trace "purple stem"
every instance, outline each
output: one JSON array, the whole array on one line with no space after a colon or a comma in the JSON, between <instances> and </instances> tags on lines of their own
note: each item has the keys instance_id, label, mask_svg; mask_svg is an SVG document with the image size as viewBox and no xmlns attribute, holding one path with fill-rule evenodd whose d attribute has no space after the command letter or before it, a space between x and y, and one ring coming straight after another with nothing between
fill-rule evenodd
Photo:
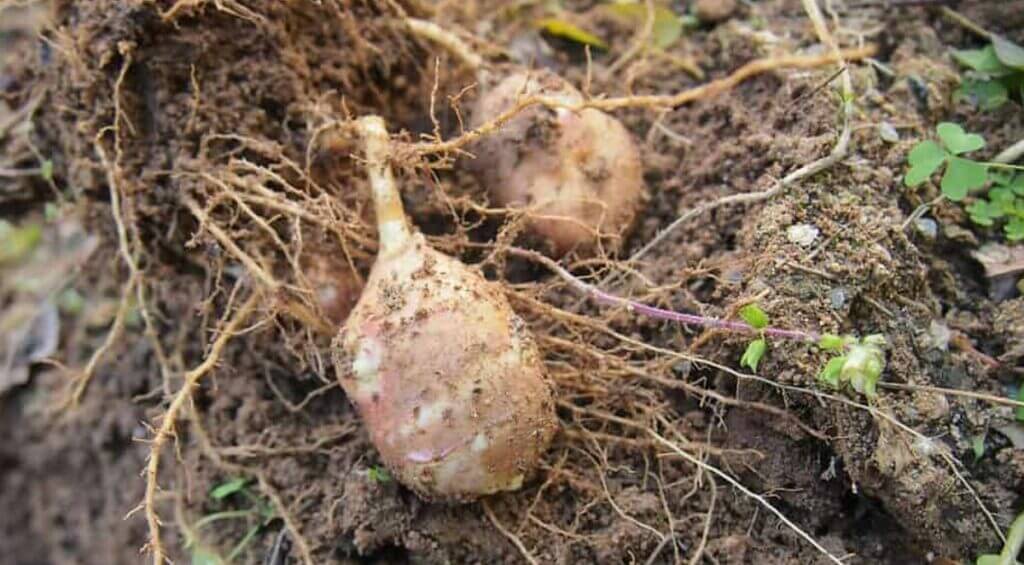
<instances>
[{"instance_id":1,"label":"purple stem","mask_svg":"<svg viewBox=\"0 0 1024 565\"><path fill-rule=\"evenodd\" d=\"M624 307L629 311L653 318L677 322L690 325L713 328L742 333L761 333L778 338L809 342L817 342L820 337L817 333L771 327L767 327L759 330L746 323L683 313L651 306L611 294L581 280L573 275L553 260L537 252L516 248L509 248L510 253L542 263L578 291L600 303Z\"/></svg>"}]
</instances>

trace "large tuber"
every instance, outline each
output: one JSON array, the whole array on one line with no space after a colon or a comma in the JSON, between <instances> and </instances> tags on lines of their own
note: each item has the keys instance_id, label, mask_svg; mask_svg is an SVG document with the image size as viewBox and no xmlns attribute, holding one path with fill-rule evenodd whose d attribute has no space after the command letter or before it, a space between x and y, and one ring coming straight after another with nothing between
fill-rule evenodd
<instances>
[{"instance_id":1,"label":"large tuber","mask_svg":"<svg viewBox=\"0 0 1024 565\"><path fill-rule=\"evenodd\" d=\"M380 238L379 253L362 295L334 343L334 361L342 387L357 407L381 458L398 480L427 499L469 500L489 493L517 489L548 447L557 425L552 396L533 337L499 289L458 261L429 247L422 235L409 229L388 162L390 142L382 118L366 117L357 121L366 147L366 163L373 192Z\"/></svg>"}]
</instances>

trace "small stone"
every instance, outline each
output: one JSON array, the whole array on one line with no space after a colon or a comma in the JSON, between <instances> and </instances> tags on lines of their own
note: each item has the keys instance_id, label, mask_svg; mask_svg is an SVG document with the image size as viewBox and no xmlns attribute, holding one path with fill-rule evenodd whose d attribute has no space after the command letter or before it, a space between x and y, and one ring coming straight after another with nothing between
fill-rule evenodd
<instances>
[{"instance_id":1,"label":"small stone","mask_svg":"<svg viewBox=\"0 0 1024 565\"><path fill-rule=\"evenodd\" d=\"M944 351L948 351L948 346L951 336L951 331L947 325L937 320L932 320L929 329L929 337L930 345L935 348Z\"/></svg>"},{"instance_id":2,"label":"small stone","mask_svg":"<svg viewBox=\"0 0 1024 565\"><path fill-rule=\"evenodd\" d=\"M733 15L737 8L737 0L696 0L693 5L693 12L701 22L713 24L722 22L728 19Z\"/></svg>"},{"instance_id":3,"label":"small stone","mask_svg":"<svg viewBox=\"0 0 1024 565\"><path fill-rule=\"evenodd\" d=\"M830 291L829 296L831 307L836 310L843 308L847 300L847 292L845 288L841 287L836 287Z\"/></svg>"},{"instance_id":4,"label":"small stone","mask_svg":"<svg viewBox=\"0 0 1024 565\"><path fill-rule=\"evenodd\" d=\"M884 121L878 124L878 134L881 139L889 143L897 143L900 139L900 135L894 126L888 122Z\"/></svg>"},{"instance_id":5,"label":"small stone","mask_svg":"<svg viewBox=\"0 0 1024 565\"><path fill-rule=\"evenodd\" d=\"M790 242L803 247L809 247L816 239L821 231L812 224L797 224L787 228L787 237Z\"/></svg>"},{"instance_id":6,"label":"small stone","mask_svg":"<svg viewBox=\"0 0 1024 565\"><path fill-rule=\"evenodd\" d=\"M915 227L920 234L928 240L932 240L936 239L938 232L938 226L935 220L928 218L919 218L915 220Z\"/></svg>"}]
</instances>

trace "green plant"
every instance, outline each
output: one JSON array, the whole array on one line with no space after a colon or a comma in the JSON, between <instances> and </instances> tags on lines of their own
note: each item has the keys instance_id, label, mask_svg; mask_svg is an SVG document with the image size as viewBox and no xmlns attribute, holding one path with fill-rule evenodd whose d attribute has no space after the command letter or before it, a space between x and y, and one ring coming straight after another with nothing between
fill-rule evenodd
<instances>
[{"instance_id":1,"label":"green plant","mask_svg":"<svg viewBox=\"0 0 1024 565\"><path fill-rule=\"evenodd\" d=\"M1024 48L1002 37L993 36L991 43L980 49L958 50L953 51L953 58L967 69L964 80L956 93L958 98L969 100L983 110L997 109L1008 101L1014 93L1019 99L1024 99Z\"/></svg>"},{"instance_id":2,"label":"green plant","mask_svg":"<svg viewBox=\"0 0 1024 565\"><path fill-rule=\"evenodd\" d=\"M997 221L1006 220L1003 228L1006 238L1011 241L1019 241L1024 239L1024 174L1001 173L990 173L992 185L985 197L981 197L966 208L973 222L983 226L993 226Z\"/></svg>"},{"instance_id":3,"label":"green plant","mask_svg":"<svg viewBox=\"0 0 1024 565\"><path fill-rule=\"evenodd\" d=\"M192 565L222 565L234 561L245 549L260 530L276 517L273 507L249 488L250 479L246 477L237 477L218 484L209 492L209 498L217 504L222 505L233 499L239 499L248 502L244 508L226 509L205 515L184 531L185 547L189 549ZM234 546L227 556L221 556L215 549L200 542L197 534L203 528L218 521L244 519L253 523L241 540Z\"/></svg>"},{"instance_id":4,"label":"green plant","mask_svg":"<svg viewBox=\"0 0 1024 565\"><path fill-rule=\"evenodd\" d=\"M1024 402L1024 380L1019 385L1016 397L1017 400ZM1024 422L1024 407L1017 407L1015 412L1016 420L1020 422Z\"/></svg>"},{"instance_id":5,"label":"green plant","mask_svg":"<svg viewBox=\"0 0 1024 565\"><path fill-rule=\"evenodd\" d=\"M998 555L992 554L982 555L977 558L976 565L1015 565L1018 563L1016 558L1024 545L1024 511L1014 521L1007 532L1003 549Z\"/></svg>"},{"instance_id":6,"label":"green plant","mask_svg":"<svg viewBox=\"0 0 1024 565\"><path fill-rule=\"evenodd\" d=\"M944 166L940 186L943 196L957 202L964 200L971 192L990 185L991 189L967 206L966 210L974 223L984 226L991 226L1004 221L1003 230L1007 240L1016 241L1024 239L1024 173L1013 173L1024 168L1007 164L972 160L962 155L981 149L985 146L985 139L978 134L968 133L958 124L943 122L936 127L938 140L922 140L913 147L908 155L909 168L904 177L904 183L910 187L919 186Z\"/></svg>"},{"instance_id":7,"label":"green plant","mask_svg":"<svg viewBox=\"0 0 1024 565\"><path fill-rule=\"evenodd\" d=\"M850 336L839 336L832 334L824 334L818 343L820 349L834 354L819 374L819 380L835 388L848 384L856 391L870 398L877 396L876 387L885 366L884 348L887 343L885 337L879 334L869 335L861 339Z\"/></svg>"},{"instance_id":8,"label":"green plant","mask_svg":"<svg viewBox=\"0 0 1024 565\"><path fill-rule=\"evenodd\" d=\"M385 467L375 465L369 468L367 472L367 477L371 482L380 483L388 483L393 479Z\"/></svg>"},{"instance_id":9,"label":"green plant","mask_svg":"<svg viewBox=\"0 0 1024 565\"><path fill-rule=\"evenodd\" d=\"M871 398L876 396L876 386L885 366L884 348L887 343L883 335L875 334L859 339L853 336L840 336L833 334L824 334L818 338L816 344L819 349L833 355L818 374L819 380L833 388L839 388L848 384L857 392ZM767 336L770 330L768 315L756 304L750 304L740 309L739 314L749 327L757 331L759 336L748 344L740 360L741 366L749 368L756 373L758 365L767 350Z\"/></svg>"},{"instance_id":10,"label":"green plant","mask_svg":"<svg viewBox=\"0 0 1024 565\"><path fill-rule=\"evenodd\" d=\"M749 325L760 332L760 337L750 342L747 347L740 361L741 366L750 368L752 372L756 373L758 364L764 355L767 349L767 342L763 330L768 327L769 320L766 313L756 304L748 304L741 309L739 313L742 319Z\"/></svg>"}]
</instances>

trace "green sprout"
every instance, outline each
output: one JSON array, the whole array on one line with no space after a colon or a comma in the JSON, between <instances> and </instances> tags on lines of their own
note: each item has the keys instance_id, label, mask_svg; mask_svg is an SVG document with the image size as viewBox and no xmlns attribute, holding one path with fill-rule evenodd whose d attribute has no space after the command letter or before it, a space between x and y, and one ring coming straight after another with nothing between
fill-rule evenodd
<instances>
[{"instance_id":1,"label":"green sprout","mask_svg":"<svg viewBox=\"0 0 1024 565\"><path fill-rule=\"evenodd\" d=\"M885 367L885 358L884 349L886 342L884 336L877 334L870 335L858 340L851 336L838 336L827 334L819 340L819 345L823 350L838 353L835 357L831 358L819 374L819 380L833 388L840 388L847 383L857 392L871 398L877 397L877 384Z\"/></svg>"},{"instance_id":2,"label":"green sprout","mask_svg":"<svg viewBox=\"0 0 1024 565\"><path fill-rule=\"evenodd\" d=\"M1003 549L998 555L992 554L982 555L977 558L976 565L1017 565L1017 557L1024 545L1024 511L1014 521L1007 532L1006 539Z\"/></svg>"},{"instance_id":3,"label":"green sprout","mask_svg":"<svg viewBox=\"0 0 1024 565\"><path fill-rule=\"evenodd\" d=\"M769 321L767 314L756 304L748 304L742 308L739 312L740 317L750 326L760 332L760 337L750 342L741 358L740 363L741 367L749 367L756 374L758 365L767 350L767 342L763 330L768 327Z\"/></svg>"},{"instance_id":4,"label":"green sprout","mask_svg":"<svg viewBox=\"0 0 1024 565\"><path fill-rule=\"evenodd\" d=\"M1010 241L1024 241L1024 173L1014 173L1022 167L1000 163L974 161L962 155L985 147L985 141L980 135L965 132L961 125L945 122L938 125L936 129L940 143L932 140L922 140L908 154L909 168L903 179L907 186L914 187L924 182L945 165L940 184L943 196L953 201L962 201L971 192L990 184L990 188L984 195L980 195L965 208L974 224L988 227L1002 222L1005 238Z\"/></svg>"},{"instance_id":5,"label":"green sprout","mask_svg":"<svg viewBox=\"0 0 1024 565\"><path fill-rule=\"evenodd\" d=\"M387 469L381 466L374 465L368 469L367 476L370 481L376 483L387 483L393 479Z\"/></svg>"},{"instance_id":6,"label":"green sprout","mask_svg":"<svg viewBox=\"0 0 1024 565\"><path fill-rule=\"evenodd\" d=\"M184 531L185 541L185 548L190 549L191 565L221 565L232 562L237 559L258 533L276 517L273 507L264 499L251 491L249 487L251 480L246 477L237 477L221 483L212 488L209 495L210 499L218 504L225 504L228 500L239 499L247 501L246 507L238 509L227 509L205 515ZM232 549L227 556L223 556L214 549L200 542L197 538L198 531L215 522L237 519L256 520L244 536Z\"/></svg>"},{"instance_id":7,"label":"green sprout","mask_svg":"<svg viewBox=\"0 0 1024 565\"><path fill-rule=\"evenodd\" d=\"M936 130L941 143L931 140L920 141L908 154L909 169L904 177L905 185L912 187L917 186L930 178L941 166L946 165L940 185L943 194L952 201L959 201L966 197L969 191L982 187L986 183L988 176L988 165L959 156L985 147L985 141L980 135L967 133L958 124L943 122L937 126Z\"/></svg>"},{"instance_id":8,"label":"green sprout","mask_svg":"<svg viewBox=\"0 0 1024 565\"><path fill-rule=\"evenodd\" d=\"M956 50L952 55L955 60L967 69L964 80L956 93L957 98L968 100L984 111L994 110L1005 104L1014 93L1024 100L1024 48L1000 36L993 36L992 43L980 49Z\"/></svg>"},{"instance_id":9,"label":"green sprout","mask_svg":"<svg viewBox=\"0 0 1024 565\"><path fill-rule=\"evenodd\" d=\"M877 397L877 384L885 367L885 353L886 339L880 334L869 335L861 339L847 335L825 334L815 338L816 344L822 351L833 354L819 373L818 379L832 388L838 389L847 384L855 391L870 398ZM749 304L739 311L740 317L752 328L759 332L759 337L748 344L740 360L740 366L749 368L754 374L767 349L767 333L771 330L767 314L756 304Z\"/></svg>"}]
</instances>

